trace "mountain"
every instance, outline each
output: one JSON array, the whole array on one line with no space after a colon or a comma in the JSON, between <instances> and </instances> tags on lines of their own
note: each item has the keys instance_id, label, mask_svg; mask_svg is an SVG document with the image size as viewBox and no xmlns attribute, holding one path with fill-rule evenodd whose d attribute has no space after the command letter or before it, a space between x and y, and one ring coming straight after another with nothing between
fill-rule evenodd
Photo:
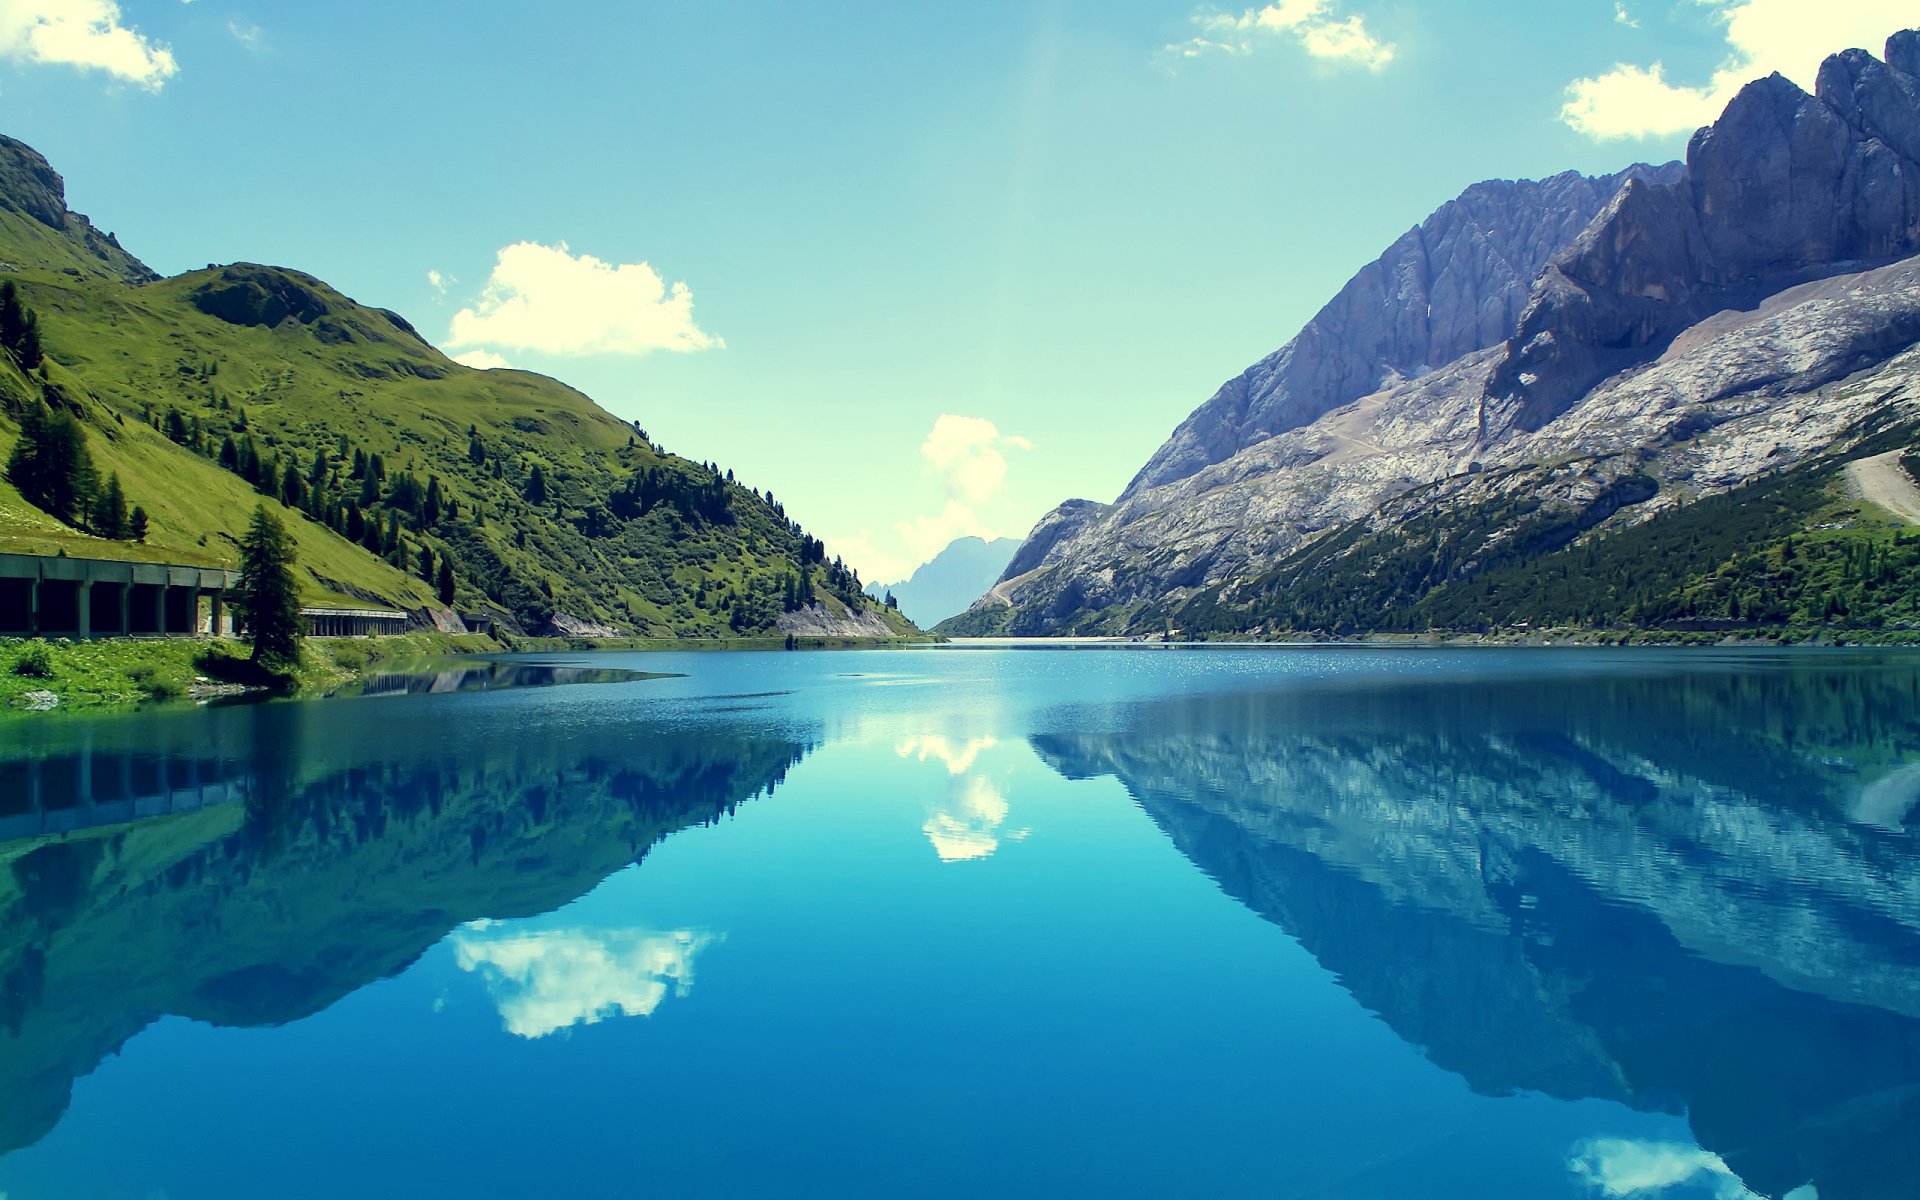
<instances>
[{"instance_id":1,"label":"mountain","mask_svg":"<svg viewBox=\"0 0 1920 1200\"><path fill-rule=\"evenodd\" d=\"M957 539L928 562L916 569L908 580L892 585L868 584L867 595L882 599L891 593L904 616L925 629L962 612L999 578L1022 545L1020 539L1000 538L989 541L971 536Z\"/></svg>"},{"instance_id":2,"label":"mountain","mask_svg":"<svg viewBox=\"0 0 1920 1200\"><path fill-rule=\"evenodd\" d=\"M0 462L38 412L76 419L103 482L112 475L150 519L145 543L92 535L106 528L79 515L57 520L0 480L0 550L233 565L248 516L263 501L286 521L297 545L306 600L403 607L421 624L449 625L449 608L494 610L508 628L530 633L699 637L790 630L906 633L908 623L864 598L858 576L826 555L775 499L714 466L674 455L564 383L526 371L468 369L438 352L399 314L363 305L301 271L256 264L213 265L164 280L67 204L61 176L30 146L0 137L0 275L35 315L45 364L17 347L0 354ZM434 577L441 560L453 564L454 601L441 602Z\"/></svg>"},{"instance_id":3,"label":"mountain","mask_svg":"<svg viewBox=\"0 0 1920 1200\"><path fill-rule=\"evenodd\" d=\"M1778 75L1749 85L1690 145L1685 165L1632 169L1605 180L1480 185L1440 210L1358 275L1294 342L1229 384L1186 420L1112 507L1077 502L1042 521L1050 542L943 632L1285 633L1488 628L1546 616L1568 623L1753 625L1751 574L1728 584L1721 557L1673 555L1655 580L1622 547L1660 543L1695 503L1726 494L1737 511L1755 488L1794 496L1793 513L1754 532L1767 540L1733 549L1773 553L1792 541L1821 562L1788 555L1810 606L1764 614L1776 626L1885 625L1889 612L1865 586L1904 569L1904 542L1845 494L1851 460L1910 447L1920 431L1920 36L1920 32L1891 39L1883 61L1856 49L1829 59L1811 96ZM1451 601L1489 569L1506 569L1499 594L1472 606ZM1571 578L1579 601L1546 611L1542 588ZM1823 555L1876 565L1835 571ZM1616 570L1594 578L1596 553Z\"/></svg>"}]
</instances>

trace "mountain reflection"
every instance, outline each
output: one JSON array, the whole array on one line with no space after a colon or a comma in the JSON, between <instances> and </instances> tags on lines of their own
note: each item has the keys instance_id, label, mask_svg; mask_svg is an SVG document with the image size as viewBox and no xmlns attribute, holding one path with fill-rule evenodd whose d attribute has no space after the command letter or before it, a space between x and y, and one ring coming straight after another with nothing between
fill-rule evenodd
<instances>
[{"instance_id":1,"label":"mountain reflection","mask_svg":"<svg viewBox=\"0 0 1920 1200\"><path fill-rule=\"evenodd\" d=\"M1179 848L1227 892L1298 939L1358 1001L1480 1093L1602 1098L1687 1117L1702 1148L1692 1160L1666 1156L1661 1169L1708 1181L1728 1171L1754 1193L1865 1200L1905 1193L1920 1170L1920 889L1912 830L1920 765L1920 671L1884 660L1821 658L1788 670L1594 674L1371 687L1322 687L1236 698L1195 698L1076 714L1051 726L1111 732L1035 735L1034 748L1067 778L1114 775ZM1594 1143L1574 1151L1569 1169L1602 1189L1653 1161L1648 1150Z\"/></svg>"},{"instance_id":2,"label":"mountain reflection","mask_svg":"<svg viewBox=\"0 0 1920 1200\"><path fill-rule=\"evenodd\" d=\"M59 1121L74 1081L163 1013L236 1026L278 1025L315 1013L369 982L397 973L456 928L481 919L540 915L574 899L678 829L712 821L779 783L810 747L785 736L686 722L653 726L625 713L589 728L558 723L527 726L512 705L444 710L411 706L326 703L260 706L34 728L13 739L0 766L0 840L0 888L0 1152L34 1143ZM670 990L684 991L708 935L687 931L492 936L485 924L462 927L455 952L486 979L509 1031L530 1037L618 1012L650 1012Z\"/></svg>"}]
</instances>

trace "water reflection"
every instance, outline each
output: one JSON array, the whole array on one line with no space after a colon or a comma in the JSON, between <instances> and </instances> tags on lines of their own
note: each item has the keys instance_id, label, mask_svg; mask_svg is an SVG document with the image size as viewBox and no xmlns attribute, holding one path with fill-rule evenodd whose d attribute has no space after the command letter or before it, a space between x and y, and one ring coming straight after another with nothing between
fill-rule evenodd
<instances>
[{"instance_id":1,"label":"water reflection","mask_svg":"<svg viewBox=\"0 0 1920 1200\"><path fill-rule=\"evenodd\" d=\"M671 990L678 996L686 996L694 983L694 960L718 935L685 929L662 933L640 930L555 929L518 931L486 918L469 923L451 939L459 967L482 975L501 1015L504 1030L516 1036L535 1040L578 1025L591 1025L613 1016L651 1016Z\"/></svg>"},{"instance_id":2,"label":"water reflection","mask_svg":"<svg viewBox=\"0 0 1920 1200\"><path fill-rule=\"evenodd\" d=\"M9 833L33 836L0 844L0 1153L34 1143L58 1122L74 1081L163 1013L232 1026L279 1025L319 1011L369 982L398 973L463 922L543 914L579 896L675 830L720 819L741 802L776 787L810 747L790 737L729 727L622 720L592 730L527 725L512 708L397 706L368 722L363 704L270 705L33 728L12 738L1 767ZM460 931L466 961L489 982L509 1031L532 1037L617 1012L650 1013L670 989L684 992L710 935L693 931L517 935L473 925ZM123 824L156 809L173 816Z\"/></svg>"},{"instance_id":3,"label":"water reflection","mask_svg":"<svg viewBox=\"0 0 1920 1200\"><path fill-rule=\"evenodd\" d=\"M679 677L669 673L583 667L578 665L520 660L500 661L464 659L442 665L427 665L377 674L332 693L335 697L440 694L522 688L622 682Z\"/></svg>"},{"instance_id":4,"label":"water reflection","mask_svg":"<svg viewBox=\"0 0 1920 1200\"><path fill-rule=\"evenodd\" d=\"M1003 840L1022 841L1030 831L1004 828L1012 810L1001 784L987 774L979 758L1001 743L991 736L957 740L939 735L922 735L901 740L897 748L898 757L943 763L949 777L940 801L931 805L921 831L942 862L961 862L987 858L998 850Z\"/></svg>"},{"instance_id":5,"label":"water reflection","mask_svg":"<svg viewBox=\"0 0 1920 1200\"><path fill-rule=\"evenodd\" d=\"M1698 1148L1593 1140L1572 1152L1569 1168L1606 1196L1690 1193L1872 1199L1910 1194L1920 1165L1920 872L1915 872L1913 781L1920 758L1920 671L1859 658L1798 669L1444 683L1421 687L1303 688L1232 699L1196 698L1063 714L1033 746L1066 777L1116 776L1172 841L1227 892L1292 935L1402 1037L1483 1094L1602 1098L1688 1117Z\"/></svg>"}]
</instances>

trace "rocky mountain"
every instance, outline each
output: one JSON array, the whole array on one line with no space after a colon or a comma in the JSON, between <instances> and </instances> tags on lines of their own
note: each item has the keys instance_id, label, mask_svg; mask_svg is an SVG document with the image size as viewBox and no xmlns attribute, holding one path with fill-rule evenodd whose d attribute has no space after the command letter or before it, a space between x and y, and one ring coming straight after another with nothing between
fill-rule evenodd
<instances>
[{"instance_id":1,"label":"rocky mountain","mask_svg":"<svg viewBox=\"0 0 1920 1200\"><path fill-rule=\"evenodd\" d=\"M928 562L917 568L907 580L890 585L869 584L866 593L878 600L892 594L901 613L925 629L966 610L970 604L998 580L1023 543L1018 539L1000 538L991 541L971 536L955 540Z\"/></svg>"},{"instance_id":2,"label":"rocky mountain","mask_svg":"<svg viewBox=\"0 0 1920 1200\"><path fill-rule=\"evenodd\" d=\"M1533 549L1546 553L1648 521L1883 433L1897 440L1920 410L1920 102L1920 32L1894 36L1883 60L1854 49L1827 61L1813 96L1778 76L1751 84L1691 142L1685 167L1635 168L1608 180L1482 185L1442 209L1365 270L1292 342L1197 409L1111 508L1079 502L1044 521L1045 550L1020 562L948 632L1152 632L1183 624L1183 604L1204 594L1212 628L1273 633L1317 628L1255 614L1247 584L1317 546L1399 538L1418 521L1437 546L1466 523L1481 547L1511 539L1520 507L1556 531ZM1456 585L1478 568L1475 553L1432 554L1425 592Z\"/></svg>"}]
</instances>

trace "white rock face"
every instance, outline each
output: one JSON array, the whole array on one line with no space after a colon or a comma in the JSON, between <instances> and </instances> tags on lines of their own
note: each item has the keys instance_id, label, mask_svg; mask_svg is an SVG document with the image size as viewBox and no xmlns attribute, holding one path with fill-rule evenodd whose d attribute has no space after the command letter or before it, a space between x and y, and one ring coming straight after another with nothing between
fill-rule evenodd
<instances>
[{"instance_id":1,"label":"white rock face","mask_svg":"<svg viewBox=\"0 0 1920 1200\"><path fill-rule=\"evenodd\" d=\"M1865 248L1910 256L1920 244L1920 206L1872 200L1854 177L1894 153L1876 131L1920 128L1920 79L1854 50L1830 62L1818 99L1777 78L1744 91L1721 124L1694 139L1692 171L1634 169L1584 231L1568 232L1558 251L1541 248L1565 231L1544 215L1580 212L1589 191L1565 175L1519 193L1474 188L1365 269L1295 342L1243 375L1187 420L1116 503L1051 513L989 599L1015 609L1008 632L1042 634L1112 606L1166 598L1256 572L1327 532L1360 520L1381 528L1502 486L1546 489L1545 499L1590 500L1609 480L1640 472L1660 481L1659 494L1610 518L1635 522L1684 500L1732 488L1826 449L1869 412L1920 413L1920 258L1830 262L1822 256ZM1740 212L1764 214L1764 228L1728 228L1730 162L1758 163L1759 177L1739 181ZM1810 228L1778 275L1753 276L1767 246L1788 240L1795 220ZM1803 203L1810 173L1830 169L1846 211ZM1531 299L1498 281L1537 252ZM1483 314L1471 323L1433 307L1441 292ZM1920 56L1916 35L1901 35L1888 50L1895 64ZM1437 275L1431 248L1415 253L1450 227L1457 231ZM1355 390L1353 361L1371 362L1379 387ZM1519 313L1504 343L1492 335L1494 310ZM1544 466L1517 484L1503 469ZM1435 292L1438 279L1476 282Z\"/></svg>"}]
</instances>

